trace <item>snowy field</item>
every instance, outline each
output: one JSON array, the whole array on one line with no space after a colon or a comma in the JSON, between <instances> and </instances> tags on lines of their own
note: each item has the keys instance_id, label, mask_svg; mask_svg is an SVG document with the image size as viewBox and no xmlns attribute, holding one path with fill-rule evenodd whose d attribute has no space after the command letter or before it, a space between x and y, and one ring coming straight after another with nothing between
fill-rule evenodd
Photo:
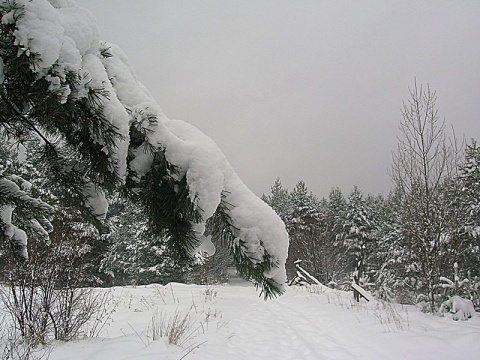
<instances>
[{"instance_id":1,"label":"snowy field","mask_svg":"<svg viewBox=\"0 0 480 360\"><path fill-rule=\"evenodd\" d=\"M222 359L241 360L264 359L336 359L340 360L407 359L425 360L480 359L480 319L476 316L468 321L453 321L450 314L444 317L434 316L422 313L414 307L394 307L377 302L354 304L351 294L323 288L288 288L284 295L274 300L262 301L253 287L243 285L207 286L172 284L166 286L152 285L144 287L118 287L111 290L116 307L109 324L103 329L98 338L66 343L57 343L50 355L50 360L85 359L177 359ZM173 332L171 336L178 345L170 344L168 338L160 333L162 326L173 322L176 313L178 333Z\"/></svg>"}]
</instances>

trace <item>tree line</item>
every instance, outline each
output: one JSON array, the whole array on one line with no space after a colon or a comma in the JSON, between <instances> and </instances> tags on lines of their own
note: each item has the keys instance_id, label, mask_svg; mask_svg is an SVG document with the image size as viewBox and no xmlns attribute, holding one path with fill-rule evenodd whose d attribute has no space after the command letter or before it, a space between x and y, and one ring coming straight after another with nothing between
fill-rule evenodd
<instances>
[{"instance_id":1,"label":"tree line","mask_svg":"<svg viewBox=\"0 0 480 360\"><path fill-rule=\"evenodd\" d=\"M460 145L454 137L447 134L445 121L440 120L436 106L436 93L429 88L415 84L410 90L410 99L403 105L398 148L394 154L390 173L394 187L387 196L366 194L356 187L346 196L337 188L332 189L327 198L317 198L302 180L290 191L283 187L280 179L276 180L265 200L283 219L290 237L290 245L287 272L291 280L296 274L294 262L303 259L303 266L323 283L340 287L350 284L353 276L359 278L363 285L370 288L381 298L412 303L423 300L426 310L434 311L438 304L438 296L443 290L440 277L454 277L454 265L459 266L461 275L469 279L464 290L465 296L472 297L476 294L478 284L480 253L480 149L473 139L470 144Z\"/></svg>"}]
</instances>

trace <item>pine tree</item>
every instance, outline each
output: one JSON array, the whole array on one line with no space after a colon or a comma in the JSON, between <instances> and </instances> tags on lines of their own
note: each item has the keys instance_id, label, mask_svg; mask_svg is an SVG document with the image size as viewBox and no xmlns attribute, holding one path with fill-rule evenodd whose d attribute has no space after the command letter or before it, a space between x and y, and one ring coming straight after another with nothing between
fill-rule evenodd
<instances>
[{"instance_id":1,"label":"pine tree","mask_svg":"<svg viewBox=\"0 0 480 360\"><path fill-rule=\"evenodd\" d=\"M460 234L463 240L456 260L462 264L462 267L471 271L472 276L480 276L480 271L477 266L480 260L480 148L473 139L471 144L467 144L464 163L460 166L458 179L455 183L457 191L455 193L454 201L463 216L463 223L465 226L459 228L463 232Z\"/></svg>"},{"instance_id":2,"label":"pine tree","mask_svg":"<svg viewBox=\"0 0 480 360\"><path fill-rule=\"evenodd\" d=\"M376 223L373 233L375 240L375 250L371 255L369 259L372 273L372 278L375 282L375 288L374 293L377 298L392 301L396 300L401 303L407 303L414 304L416 296L418 273L418 266L409 254L409 249L405 248L401 240L401 232L398 225L399 203L400 200L397 192L391 191L386 198L380 197L374 200L375 206L374 208Z\"/></svg>"},{"instance_id":3,"label":"pine tree","mask_svg":"<svg viewBox=\"0 0 480 360\"><path fill-rule=\"evenodd\" d=\"M140 285L153 283L166 284L170 282L183 282L185 273L191 269L189 262L177 259L172 251L167 245L166 239L157 236L149 231L147 220L142 216L141 209L138 205L122 198L116 197L109 207L109 212L107 216L107 221L113 231L108 238L108 247L101 261L101 271L110 276L110 282L116 285L122 285L133 284Z\"/></svg>"},{"instance_id":4,"label":"pine tree","mask_svg":"<svg viewBox=\"0 0 480 360\"><path fill-rule=\"evenodd\" d=\"M368 260L372 252L373 243L375 240L373 236L373 231L375 227L375 221L373 212L364 199L360 190L356 186L348 198L345 214L343 226L344 231L342 236L343 246L348 249L353 263L354 279L358 285L367 275L369 265Z\"/></svg>"},{"instance_id":5,"label":"pine tree","mask_svg":"<svg viewBox=\"0 0 480 360\"><path fill-rule=\"evenodd\" d=\"M468 215L469 229L472 235L477 235L477 232L480 227L480 148L474 140L472 140L471 144L467 144L465 154L465 158L464 162L460 167L460 172L459 177L461 194L467 215Z\"/></svg>"},{"instance_id":6,"label":"pine tree","mask_svg":"<svg viewBox=\"0 0 480 360\"><path fill-rule=\"evenodd\" d=\"M29 247L36 249L31 260L39 266L43 265L38 256L52 256L59 262L64 261L70 263L70 271L76 267L77 283L83 286L90 285L98 285L101 281L99 275L99 263L104 251L104 244L99 235L98 231L90 224L84 221L78 209L65 202L58 189L50 187L45 178L45 169L41 168L42 163L37 150L38 146L37 141L28 142L26 148L22 149L22 162L10 151L0 151L0 160L7 165L4 169L0 164L0 171L8 172L17 174L29 187L23 191L34 197L40 197L48 202L52 209L52 215L50 220L43 219L42 225L28 213L27 222L22 223L30 240ZM1 270L6 274L13 270L7 266L21 265L23 258L19 253L18 244L7 242L1 244L5 247L3 253L4 259L0 263ZM12 255L10 250L14 250L14 259L6 259ZM1 156L8 153L7 158Z\"/></svg>"},{"instance_id":7,"label":"pine tree","mask_svg":"<svg viewBox=\"0 0 480 360\"><path fill-rule=\"evenodd\" d=\"M99 41L92 18L71 2L49 2L45 0L3 0L0 5L0 84L0 137L8 142L24 144L34 139L41 139L43 167L49 174L45 180L60 191L64 200L75 206L85 219L105 233L104 221L108 207L105 194L120 193L142 208L150 230L156 236L166 238L168 246L187 261L206 238L203 234L206 220L214 217L215 231L232 250L240 274L252 280L269 296L281 293L286 278L284 269L288 236L280 219L243 184L213 142L187 123L168 119L144 87L137 81L125 55L117 46ZM26 234L21 228L33 217L40 224L52 209L48 204L29 196L20 188L22 181L13 174L4 172L0 176L0 241L25 246ZM63 15L64 7L69 7L68 22Z\"/></svg>"},{"instance_id":8,"label":"pine tree","mask_svg":"<svg viewBox=\"0 0 480 360\"><path fill-rule=\"evenodd\" d=\"M347 202L342 192L339 188L334 188L330 191L328 200L327 223L327 228L328 234L330 241L338 245L343 243L341 241L344 231L344 221L345 215L347 208Z\"/></svg>"},{"instance_id":9,"label":"pine tree","mask_svg":"<svg viewBox=\"0 0 480 360\"><path fill-rule=\"evenodd\" d=\"M271 188L270 194L266 196L264 195L262 198L280 217L284 222L287 220L288 215L291 211L290 200L288 190L284 188L281 182L280 178L277 178Z\"/></svg>"},{"instance_id":10,"label":"pine tree","mask_svg":"<svg viewBox=\"0 0 480 360\"><path fill-rule=\"evenodd\" d=\"M296 272L294 261L298 260L302 260L315 277L319 277L321 271L320 267L321 263L319 258L321 253L322 246L320 226L320 222L321 216L319 206L319 202L315 195L309 191L304 181L299 181L291 192L289 201L291 210L287 217L287 230L290 236L289 259L287 268L293 276Z\"/></svg>"},{"instance_id":11,"label":"pine tree","mask_svg":"<svg viewBox=\"0 0 480 360\"><path fill-rule=\"evenodd\" d=\"M342 237L344 231L343 226L347 202L342 192L339 188L334 188L330 191L326 206L325 225L325 233L326 243L329 249L330 259L327 274L327 281L331 283L332 286L339 286L343 289L345 284L349 289L349 281L351 269L349 267L348 254L348 250L343 246Z\"/></svg>"},{"instance_id":12,"label":"pine tree","mask_svg":"<svg viewBox=\"0 0 480 360\"><path fill-rule=\"evenodd\" d=\"M0 243L11 249L16 257L20 259L28 258L26 236L34 236L40 238L46 242L50 241L49 233L53 230L50 221L46 218L53 213L54 207L41 200L36 196L38 192L32 186L32 181L38 177L39 173L29 160L22 163L18 160L17 153L9 146L5 143L0 143L0 192L3 196L0 197L0 231Z\"/></svg>"}]
</instances>

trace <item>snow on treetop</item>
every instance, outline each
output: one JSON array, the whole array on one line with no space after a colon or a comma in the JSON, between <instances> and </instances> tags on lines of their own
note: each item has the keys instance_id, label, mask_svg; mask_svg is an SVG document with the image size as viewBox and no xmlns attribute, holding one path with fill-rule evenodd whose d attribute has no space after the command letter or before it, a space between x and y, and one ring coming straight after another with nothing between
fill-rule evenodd
<instances>
[{"instance_id":1,"label":"snow on treetop","mask_svg":"<svg viewBox=\"0 0 480 360\"><path fill-rule=\"evenodd\" d=\"M195 226L199 238L208 242L208 237L203 236L205 221L214 214L223 197L228 204L234 235L239 240L252 262L261 261L266 254L277 267L271 269L265 276L274 280L281 288L286 281L285 264L288 246L288 236L283 223L274 211L248 189L239 178L213 140L188 123L178 120L170 120L145 88L137 79L127 57L118 46L100 41L95 20L91 13L69 0L18 0L24 11L23 16L16 20L15 40L22 53L39 55L39 65L32 69L40 78L44 78L51 84L50 88L59 91L59 101L64 102L69 98L76 99L87 96L89 89L104 88L109 94L103 105L104 117L115 126L121 138L117 139L115 154L110 154L115 161L121 178L125 179L127 171L127 155L130 140L129 129L133 122L145 130L147 142L133 151L133 157L128 164L130 169L140 178L147 172L153 161L153 156L144 148L148 145L165 151L166 160L175 167L178 176L186 176L190 199L202 216L203 222ZM100 215L106 212L106 202L101 191L88 189L90 206ZM65 83L65 78L69 72L77 73L81 85L72 90ZM4 21L13 21L13 16L4 16ZM103 139L95 139L101 146Z\"/></svg>"}]
</instances>

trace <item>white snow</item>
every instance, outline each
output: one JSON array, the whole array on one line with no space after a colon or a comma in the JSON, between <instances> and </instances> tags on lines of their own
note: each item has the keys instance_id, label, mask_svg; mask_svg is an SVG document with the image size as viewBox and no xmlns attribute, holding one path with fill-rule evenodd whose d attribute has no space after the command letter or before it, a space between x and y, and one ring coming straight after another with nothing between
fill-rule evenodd
<instances>
[{"instance_id":1,"label":"white snow","mask_svg":"<svg viewBox=\"0 0 480 360\"><path fill-rule=\"evenodd\" d=\"M103 191L92 183L88 183L82 191L84 196L86 197L86 206L90 208L92 212L98 219L103 220L105 219L108 208L108 202Z\"/></svg>"},{"instance_id":2,"label":"white snow","mask_svg":"<svg viewBox=\"0 0 480 360\"><path fill-rule=\"evenodd\" d=\"M37 66L32 69L40 76L50 82L50 90L62 90L59 100L63 104L68 97L77 98L87 96L89 89L99 89L104 88L111 94L105 101L105 115L112 124L117 127L117 131L122 138L116 141L117 151L109 155L117 162L119 177L124 178L126 174L126 157L128 149L128 116L124 107L115 95L104 67L99 58L99 51L100 41L95 18L88 10L78 7L73 1L55 1L39 0L33 1L21 0L17 3L24 6L25 13L17 22L17 29L15 33L15 42L28 54L39 54L41 60ZM67 70L77 73L81 79L81 85L76 89L71 89L64 82ZM93 139L101 144L102 139Z\"/></svg>"},{"instance_id":3,"label":"white snow","mask_svg":"<svg viewBox=\"0 0 480 360\"><path fill-rule=\"evenodd\" d=\"M105 327L98 338L88 338L77 342L57 343L50 356L50 360L165 359L210 360L214 359L231 360L302 360L394 360L417 359L428 360L477 359L480 352L480 319L476 316L468 321L458 322L452 320L451 316L441 317L422 313L415 307L386 304L379 302L355 302L351 292L347 293L319 287L289 287L284 295L274 300L265 301L258 298L254 288L246 286L205 286L173 284L165 286L153 285L145 287L114 288L114 297L118 304L109 326ZM169 344L167 337L152 340L152 319L162 316L166 322L174 316L175 312L189 315L191 325L187 335L181 338L182 346Z\"/></svg>"},{"instance_id":4,"label":"white snow","mask_svg":"<svg viewBox=\"0 0 480 360\"><path fill-rule=\"evenodd\" d=\"M25 191L20 189L20 186L27 188L31 185L30 183L19 176L15 175L8 175L0 178L0 188L2 191L2 193L15 198L21 201L23 201L33 206L40 208L44 211L49 212L53 212L54 208L50 205L36 198L30 197Z\"/></svg>"},{"instance_id":5,"label":"white snow","mask_svg":"<svg viewBox=\"0 0 480 360\"><path fill-rule=\"evenodd\" d=\"M11 197L49 213L53 212L53 207L46 203L36 198L29 196L25 191L29 190L32 184L21 177L17 175L10 175L0 178L0 193L4 194ZM15 210L15 205L5 205L0 207L0 229L2 229L7 240L13 243L19 247L21 256L26 259L28 258L27 247L27 236L25 231L12 224L13 211ZM47 219L41 219L43 225L36 219L31 218L30 222L31 228L48 239L48 230L50 230L51 224Z\"/></svg>"},{"instance_id":6,"label":"white snow","mask_svg":"<svg viewBox=\"0 0 480 360\"><path fill-rule=\"evenodd\" d=\"M4 234L8 241L14 244L20 248L20 254L24 259L28 259L27 246L27 237L25 231L21 229L12 224L12 217L14 206L6 206L0 207L0 225L2 225Z\"/></svg>"},{"instance_id":7,"label":"white snow","mask_svg":"<svg viewBox=\"0 0 480 360\"><path fill-rule=\"evenodd\" d=\"M32 229L40 235L48 238L49 234L48 233L40 223L35 219L32 219L30 220Z\"/></svg>"},{"instance_id":8,"label":"white snow","mask_svg":"<svg viewBox=\"0 0 480 360\"><path fill-rule=\"evenodd\" d=\"M206 237L203 234L204 229L202 229L202 233L199 235L200 243L198 247L194 250L194 254L197 253L204 253L208 255L206 256L213 256L215 253L215 246L212 241L212 236L210 235Z\"/></svg>"},{"instance_id":9,"label":"white snow","mask_svg":"<svg viewBox=\"0 0 480 360\"><path fill-rule=\"evenodd\" d=\"M77 93L78 97L86 96L89 88L95 89L99 89L103 88L109 92L110 96L104 103L104 116L117 128L117 132L123 137L121 139L117 139L116 144L117 148L115 152L111 155L117 162L119 176L124 179L126 175L126 158L128 150L129 138L129 117L123 105L116 96L113 88L109 80L109 76L106 71L100 59L96 56L92 54L88 54L82 57L82 71L86 72L82 78L82 83L85 93ZM99 144L103 145L101 139L95 139Z\"/></svg>"},{"instance_id":10,"label":"white snow","mask_svg":"<svg viewBox=\"0 0 480 360\"><path fill-rule=\"evenodd\" d=\"M21 248L20 252L20 256L25 259L28 259L27 244L27 236L25 231L16 227L12 225L14 228L13 241L14 239L15 244Z\"/></svg>"},{"instance_id":11,"label":"white snow","mask_svg":"<svg viewBox=\"0 0 480 360\"><path fill-rule=\"evenodd\" d=\"M362 296L367 300L369 301L373 301L374 299L374 297L367 291L360 286L355 283L355 281L352 281L351 286L354 289Z\"/></svg>"},{"instance_id":12,"label":"white snow","mask_svg":"<svg viewBox=\"0 0 480 360\"><path fill-rule=\"evenodd\" d=\"M455 295L448 300L442 303L440 310L441 313L448 312L452 313L453 320L467 320L476 314L474 308L472 301L468 300L469 299L464 299L457 295Z\"/></svg>"},{"instance_id":13,"label":"white snow","mask_svg":"<svg viewBox=\"0 0 480 360\"><path fill-rule=\"evenodd\" d=\"M20 186L21 190L23 190L28 191L32 186L32 184L28 181L17 175L13 174L11 175L9 175L8 178L9 179L15 182Z\"/></svg>"}]
</instances>

